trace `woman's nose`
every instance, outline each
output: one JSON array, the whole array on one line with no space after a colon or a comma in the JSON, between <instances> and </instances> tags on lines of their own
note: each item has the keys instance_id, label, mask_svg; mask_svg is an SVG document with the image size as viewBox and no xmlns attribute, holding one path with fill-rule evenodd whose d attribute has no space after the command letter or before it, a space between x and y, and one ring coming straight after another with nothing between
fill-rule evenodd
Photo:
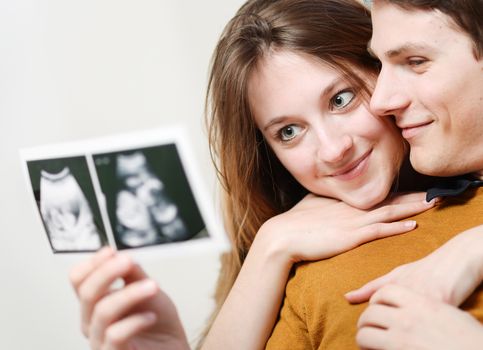
<instances>
[{"instance_id":1,"label":"woman's nose","mask_svg":"<svg viewBox=\"0 0 483 350\"><path fill-rule=\"evenodd\" d=\"M339 162L344 159L350 149L352 148L353 144L352 138L346 134L344 135L334 135L331 137L326 136L321 140L317 155L318 159L324 162L331 163L335 163Z\"/></svg>"}]
</instances>

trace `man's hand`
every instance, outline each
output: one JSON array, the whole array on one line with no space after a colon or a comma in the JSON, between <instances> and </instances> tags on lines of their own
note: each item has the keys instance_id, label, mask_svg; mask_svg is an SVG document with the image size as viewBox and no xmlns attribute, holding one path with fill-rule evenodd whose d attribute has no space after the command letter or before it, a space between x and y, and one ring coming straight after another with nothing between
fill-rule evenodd
<instances>
[{"instance_id":1,"label":"man's hand","mask_svg":"<svg viewBox=\"0 0 483 350\"><path fill-rule=\"evenodd\" d=\"M350 303L359 303L367 301L378 289L388 284L395 284L406 287L412 290L429 297L458 307L480 284L483 278L483 226L477 226L458 235L426 257L415 262L400 266L389 273L368 283L357 290L347 293L346 297Z\"/></svg>"},{"instance_id":2,"label":"man's hand","mask_svg":"<svg viewBox=\"0 0 483 350\"><path fill-rule=\"evenodd\" d=\"M368 307L361 316L358 323L357 343L363 349L383 349L388 350L393 349L430 350L434 349L443 350L447 349L462 350L481 349L483 344L483 326L468 313L448 304L425 297L404 287L389 284L377 291L372 297Z\"/></svg>"}]
</instances>

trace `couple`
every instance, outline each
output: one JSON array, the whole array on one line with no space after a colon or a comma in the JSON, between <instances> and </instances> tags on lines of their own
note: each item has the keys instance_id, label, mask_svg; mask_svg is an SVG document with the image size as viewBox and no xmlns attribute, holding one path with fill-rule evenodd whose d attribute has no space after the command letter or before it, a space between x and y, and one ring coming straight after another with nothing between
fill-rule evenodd
<instances>
[{"instance_id":1,"label":"couple","mask_svg":"<svg viewBox=\"0 0 483 350\"><path fill-rule=\"evenodd\" d=\"M374 0L372 7L373 33L369 13L354 0L250 0L228 24L216 48L209 86L210 142L218 158L218 167L226 193L225 202L226 228L233 242L233 252L224 259L217 292L218 310L201 347L205 349L292 349L409 348L478 348L483 342L483 328L474 317L483 320L483 295L478 288L483 275L483 201L483 131L481 1L418 1ZM73 269L70 277L81 303L82 328L93 349L189 349L173 303L131 259L106 248ZM448 196L437 203L425 200L423 193L397 194L393 192L417 189L415 185L434 180L414 174L405 161L409 150L410 161L417 171L433 176L471 175L446 180L428 192L432 196ZM125 287L111 293L107 290L118 277L124 279Z\"/></svg>"}]
</instances>

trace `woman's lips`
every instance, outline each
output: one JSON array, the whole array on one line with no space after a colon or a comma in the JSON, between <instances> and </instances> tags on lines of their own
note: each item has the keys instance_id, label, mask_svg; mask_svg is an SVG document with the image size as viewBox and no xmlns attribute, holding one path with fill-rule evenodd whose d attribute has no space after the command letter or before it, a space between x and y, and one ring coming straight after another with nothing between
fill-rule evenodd
<instances>
[{"instance_id":1,"label":"woman's lips","mask_svg":"<svg viewBox=\"0 0 483 350\"><path fill-rule=\"evenodd\" d=\"M373 150L368 151L368 152L355 162L351 164L347 168L333 174L331 176L339 180L345 181L349 181L359 176L364 172L367 167L368 161L369 161L369 157Z\"/></svg>"}]
</instances>

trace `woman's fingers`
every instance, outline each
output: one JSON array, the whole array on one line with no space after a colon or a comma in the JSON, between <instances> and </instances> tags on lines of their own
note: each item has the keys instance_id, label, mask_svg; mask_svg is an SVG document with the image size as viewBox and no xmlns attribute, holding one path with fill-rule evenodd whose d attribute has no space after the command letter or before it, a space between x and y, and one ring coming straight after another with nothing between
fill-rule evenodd
<instances>
[{"instance_id":1,"label":"woman's fingers","mask_svg":"<svg viewBox=\"0 0 483 350\"><path fill-rule=\"evenodd\" d=\"M399 193L391 196L380 204L380 206L387 205L398 204L414 202L421 201L425 201L426 197L426 192L412 192L408 193Z\"/></svg>"},{"instance_id":2,"label":"woman's fingers","mask_svg":"<svg viewBox=\"0 0 483 350\"><path fill-rule=\"evenodd\" d=\"M79 294L79 288L85 279L99 266L109 259L115 254L114 250L110 247L105 247L100 250L92 257L74 266L71 270L69 276L70 281L77 295Z\"/></svg>"},{"instance_id":3,"label":"woman's fingers","mask_svg":"<svg viewBox=\"0 0 483 350\"><path fill-rule=\"evenodd\" d=\"M415 201L413 202L403 203L387 205L379 208L372 211L368 212L368 217L371 222L387 222L399 220L412 216L427 210L431 208L435 205L435 201L428 202L424 201Z\"/></svg>"},{"instance_id":4,"label":"woman's fingers","mask_svg":"<svg viewBox=\"0 0 483 350\"><path fill-rule=\"evenodd\" d=\"M133 265L129 273L129 274L124 276L124 281L126 285L131 283L149 278L149 277L145 272L140 266L140 265L134 262L133 261Z\"/></svg>"},{"instance_id":5,"label":"woman's fingers","mask_svg":"<svg viewBox=\"0 0 483 350\"><path fill-rule=\"evenodd\" d=\"M387 223L383 222L380 222L368 225L360 229L360 235L361 243L398 234L408 232L416 228L417 223L413 220L408 220L404 221L399 221Z\"/></svg>"},{"instance_id":6,"label":"woman's fingers","mask_svg":"<svg viewBox=\"0 0 483 350\"><path fill-rule=\"evenodd\" d=\"M314 252L312 259L324 259L352 249L365 243L382 238L410 231L416 227L416 221L405 221L403 222L381 223L372 224L353 230L350 235L335 235L331 244L332 249L318 250ZM320 243L322 243L325 248L327 247L327 240L325 236L321 242L318 236L315 238L319 241L315 244L310 244L311 250L314 247L321 247ZM304 254L304 256L311 256L312 254Z\"/></svg>"},{"instance_id":7,"label":"woman's fingers","mask_svg":"<svg viewBox=\"0 0 483 350\"><path fill-rule=\"evenodd\" d=\"M118 279L128 274L134 265L131 259L125 255L117 255L107 260L88 276L80 286L78 293L81 305L81 309L82 329L85 335L88 336L89 326L93 309L98 301L109 292L111 285Z\"/></svg>"},{"instance_id":8,"label":"woman's fingers","mask_svg":"<svg viewBox=\"0 0 483 350\"><path fill-rule=\"evenodd\" d=\"M114 350L129 349L127 342L135 336L152 326L156 322L157 318L156 313L148 311L130 315L111 325L107 328L104 343L103 350Z\"/></svg>"},{"instance_id":9,"label":"woman's fingers","mask_svg":"<svg viewBox=\"0 0 483 350\"><path fill-rule=\"evenodd\" d=\"M155 295L159 290L155 281L147 279L134 282L104 297L95 305L90 323L89 336L95 348L104 342L104 338L106 334L106 330L109 326L122 318L131 310Z\"/></svg>"},{"instance_id":10,"label":"woman's fingers","mask_svg":"<svg viewBox=\"0 0 483 350\"><path fill-rule=\"evenodd\" d=\"M344 248L351 249L360 245L364 243L372 241L378 239L395 235L407 232L413 230L416 226L416 222L411 220L407 221L386 223L380 223L380 222L368 225L362 227L357 230L355 235L348 237L351 241L348 240L349 246Z\"/></svg>"}]
</instances>

